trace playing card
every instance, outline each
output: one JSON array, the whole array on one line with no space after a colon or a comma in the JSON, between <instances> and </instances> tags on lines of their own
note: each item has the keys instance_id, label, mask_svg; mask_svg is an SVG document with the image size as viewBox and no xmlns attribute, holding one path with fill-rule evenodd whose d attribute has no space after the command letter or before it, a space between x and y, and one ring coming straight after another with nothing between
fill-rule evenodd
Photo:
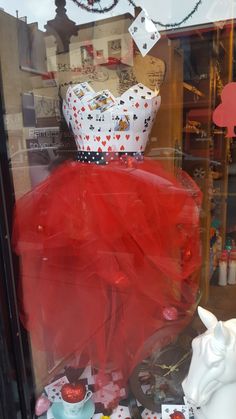
<instances>
[{"instance_id":1,"label":"playing card","mask_svg":"<svg viewBox=\"0 0 236 419\"><path fill-rule=\"evenodd\" d=\"M189 414L188 409L186 405L162 405L162 419L174 419L175 416L174 415L176 412L176 416L178 412L179 415L179 418L184 419L189 419Z\"/></svg>"},{"instance_id":2,"label":"playing card","mask_svg":"<svg viewBox=\"0 0 236 419\"><path fill-rule=\"evenodd\" d=\"M132 130L133 126L133 114L129 113L112 113L112 127L115 132L119 131L120 132L128 132Z\"/></svg>"},{"instance_id":3,"label":"playing card","mask_svg":"<svg viewBox=\"0 0 236 419\"><path fill-rule=\"evenodd\" d=\"M160 38L160 34L158 31L156 25L152 21L144 10L137 16L137 17L129 28L129 31L141 53L143 57L147 54Z\"/></svg>"},{"instance_id":4,"label":"playing card","mask_svg":"<svg viewBox=\"0 0 236 419\"><path fill-rule=\"evenodd\" d=\"M62 400L61 397L61 389L63 385L69 382L66 376L63 376L63 377L46 386L44 389L47 395L48 399L52 402L59 402Z\"/></svg>"},{"instance_id":5,"label":"playing card","mask_svg":"<svg viewBox=\"0 0 236 419\"><path fill-rule=\"evenodd\" d=\"M105 90L98 93L89 100L87 102L88 107L90 111L98 111L103 112L112 107L116 105L116 100L108 90Z\"/></svg>"},{"instance_id":6,"label":"playing card","mask_svg":"<svg viewBox=\"0 0 236 419\"><path fill-rule=\"evenodd\" d=\"M129 411L128 407L124 406L118 406L113 412L112 416L111 414L111 419L131 419L130 411Z\"/></svg>"},{"instance_id":7,"label":"playing card","mask_svg":"<svg viewBox=\"0 0 236 419\"><path fill-rule=\"evenodd\" d=\"M80 379L87 379L88 386L89 385L93 385L95 382L94 375L93 377L91 365L90 363L84 370L81 376L80 375Z\"/></svg>"},{"instance_id":8,"label":"playing card","mask_svg":"<svg viewBox=\"0 0 236 419\"><path fill-rule=\"evenodd\" d=\"M187 400L185 396L184 397L184 402L187 408L188 408L189 414L189 419L194 419L194 411L196 408L191 405Z\"/></svg>"},{"instance_id":9,"label":"playing card","mask_svg":"<svg viewBox=\"0 0 236 419\"><path fill-rule=\"evenodd\" d=\"M156 96L155 92L145 86L141 83L139 83L137 84L129 89L129 90L135 94L136 94L140 95L142 99L151 99L155 97L157 97Z\"/></svg>"},{"instance_id":10,"label":"playing card","mask_svg":"<svg viewBox=\"0 0 236 419\"><path fill-rule=\"evenodd\" d=\"M161 419L161 415L159 413L153 412L147 409L145 409L142 413L142 418L145 419Z\"/></svg>"},{"instance_id":11,"label":"playing card","mask_svg":"<svg viewBox=\"0 0 236 419\"><path fill-rule=\"evenodd\" d=\"M112 131L112 121L110 112L104 113L91 111L91 113L87 113L81 114L82 126L82 130L87 133L91 134L95 134L99 133Z\"/></svg>"},{"instance_id":12,"label":"playing card","mask_svg":"<svg viewBox=\"0 0 236 419\"><path fill-rule=\"evenodd\" d=\"M81 100L85 95L89 94L93 94L95 93L91 86L86 82L84 82L77 85L72 88L72 92L76 95L77 98Z\"/></svg>"}]
</instances>

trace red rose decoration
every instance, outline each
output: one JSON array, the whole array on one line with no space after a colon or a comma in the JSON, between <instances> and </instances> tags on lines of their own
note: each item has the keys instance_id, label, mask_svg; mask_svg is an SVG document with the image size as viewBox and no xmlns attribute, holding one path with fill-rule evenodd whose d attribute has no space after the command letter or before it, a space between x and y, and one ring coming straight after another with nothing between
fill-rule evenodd
<instances>
[{"instance_id":1,"label":"red rose decoration","mask_svg":"<svg viewBox=\"0 0 236 419\"><path fill-rule=\"evenodd\" d=\"M74 384L66 383L68 384L64 384L61 389L61 395L63 400L70 403L76 403L82 401L85 397L86 393L86 389L85 385L81 384L82 383Z\"/></svg>"}]
</instances>

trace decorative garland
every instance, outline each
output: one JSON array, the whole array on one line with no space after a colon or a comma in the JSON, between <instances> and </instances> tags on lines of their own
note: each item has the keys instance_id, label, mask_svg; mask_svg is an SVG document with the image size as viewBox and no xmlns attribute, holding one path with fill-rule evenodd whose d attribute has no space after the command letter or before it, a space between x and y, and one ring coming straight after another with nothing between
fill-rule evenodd
<instances>
[{"instance_id":1,"label":"decorative garland","mask_svg":"<svg viewBox=\"0 0 236 419\"><path fill-rule=\"evenodd\" d=\"M113 2L110 6L102 8L101 4L101 0L87 0L87 4L84 3L80 0L71 0L79 7L87 11L87 12L98 13L106 13L110 11L115 7L116 7L120 0L113 0ZM171 28L176 28L187 22L198 10L198 9L202 3L202 0L198 0L193 8L181 21L173 23L166 23L166 24L159 21L155 21L151 19L154 24L164 28L166 29ZM137 7L134 0L128 0L131 5L136 8ZM94 7L95 3L99 4L99 7Z\"/></svg>"},{"instance_id":2,"label":"decorative garland","mask_svg":"<svg viewBox=\"0 0 236 419\"><path fill-rule=\"evenodd\" d=\"M197 11L199 7L202 3L202 0L198 0L195 5L193 9L180 21L175 23L169 23L165 24L159 21L155 21L152 19L151 19L154 24L162 27L167 29L170 28L175 28L180 26L189 20ZM130 4L134 7L137 7L134 1L132 0L128 0Z\"/></svg>"},{"instance_id":3,"label":"decorative garland","mask_svg":"<svg viewBox=\"0 0 236 419\"><path fill-rule=\"evenodd\" d=\"M87 4L84 3L80 0L72 0L77 6L87 11L87 12L98 13L105 13L110 11L118 4L120 0L113 0L112 4L110 6L101 8L103 7L101 5L101 0L87 0ZM95 3L99 4L99 7L93 7Z\"/></svg>"}]
</instances>

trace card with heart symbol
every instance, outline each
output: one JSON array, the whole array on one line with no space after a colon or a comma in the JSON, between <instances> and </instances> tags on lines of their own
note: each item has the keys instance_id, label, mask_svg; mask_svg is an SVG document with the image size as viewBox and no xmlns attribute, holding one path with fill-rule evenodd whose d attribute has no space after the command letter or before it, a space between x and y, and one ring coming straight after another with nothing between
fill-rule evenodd
<instances>
[{"instance_id":1,"label":"card with heart symbol","mask_svg":"<svg viewBox=\"0 0 236 419\"><path fill-rule=\"evenodd\" d=\"M189 414L188 409L186 405L162 405L162 419L189 419Z\"/></svg>"},{"instance_id":2,"label":"card with heart symbol","mask_svg":"<svg viewBox=\"0 0 236 419\"><path fill-rule=\"evenodd\" d=\"M128 407L119 405L113 412L111 416L111 419L131 419L131 415L129 410Z\"/></svg>"},{"instance_id":3,"label":"card with heart symbol","mask_svg":"<svg viewBox=\"0 0 236 419\"><path fill-rule=\"evenodd\" d=\"M142 413L142 418L145 419L161 419L161 415L159 413L153 412L147 409L143 409L145 410Z\"/></svg>"},{"instance_id":4,"label":"card with heart symbol","mask_svg":"<svg viewBox=\"0 0 236 419\"><path fill-rule=\"evenodd\" d=\"M157 29L155 25L144 10L137 16L137 17L129 28L129 31L141 53L143 57L147 54L160 38L160 34Z\"/></svg>"}]
</instances>

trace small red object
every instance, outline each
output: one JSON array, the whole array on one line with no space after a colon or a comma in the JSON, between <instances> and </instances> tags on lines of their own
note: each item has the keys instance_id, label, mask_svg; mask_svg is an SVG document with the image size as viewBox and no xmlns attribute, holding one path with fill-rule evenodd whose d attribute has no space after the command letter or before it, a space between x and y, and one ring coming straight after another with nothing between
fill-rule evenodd
<instances>
[{"instance_id":1,"label":"small red object","mask_svg":"<svg viewBox=\"0 0 236 419\"><path fill-rule=\"evenodd\" d=\"M82 384L81 383L75 384L67 383L62 386L61 393L62 399L67 402L72 403L76 403L81 401L85 398L86 392L86 387Z\"/></svg>"},{"instance_id":2,"label":"small red object","mask_svg":"<svg viewBox=\"0 0 236 419\"><path fill-rule=\"evenodd\" d=\"M170 418L173 419L185 419L185 415L181 412L180 411L176 411L170 415Z\"/></svg>"},{"instance_id":3,"label":"small red object","mask_svg":"<svg viewBox=\"0 0 236 419\"><path fill-rule=\"evenodd\" d=\"M163 315L166 320L171 320L169 321L177 320L178 318L178 312L176 308L174 307L165 307L163 311Z\"/></svg>"},{"instance_id":4,"label":"small red object","mask_svg":"<svg viewBox=\"0 0 236 419\"><path fill-rule=\"evenodd\" d=\"M226 85L223 89L221 96L221 102L213 112L213 121L217 126L222 127L227 127L227 132L226 137L235 137L236 135L234 129L236 122L235 102L236 98L236 82L231 82Z\"/></svg>"}]
</instances>

